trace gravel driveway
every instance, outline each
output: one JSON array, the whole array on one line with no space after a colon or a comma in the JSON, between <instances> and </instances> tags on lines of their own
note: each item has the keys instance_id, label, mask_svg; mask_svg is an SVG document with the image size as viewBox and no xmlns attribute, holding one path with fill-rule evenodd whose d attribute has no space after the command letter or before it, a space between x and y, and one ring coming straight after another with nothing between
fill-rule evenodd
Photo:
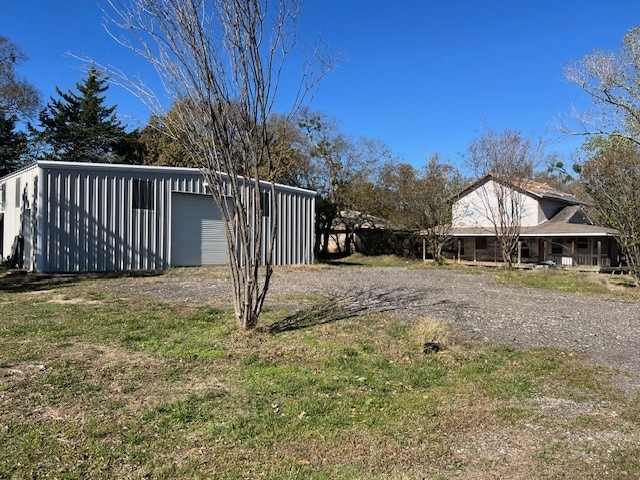
<instances>
[{"instance_id":1,"label":"gravel driveway","mask_svg":"<svg viewBox=\"0 0 640 480\"><path fill-rule=\"evenodd\" d=\"M448 270L383 267L328 267L316 269L292 269L278 272L274 275L267 303L290 301L300 294L356 295L379 296L391 304L393 315L407 319L423 316L454 322L476 337L499 342L506 342L518 347L558 347L589 356L595 364L617 367L628 375L622 375L619 384L628 392L636 391L640 385L640 302L558 292L500 284L488 273L462 273ZM212 301L230 304L228 280L209 275L197 275L198 270L194 270L194 275L164 275L133 286L137 293L163 299L205 303Z\"/></svg>"}]
</instances>

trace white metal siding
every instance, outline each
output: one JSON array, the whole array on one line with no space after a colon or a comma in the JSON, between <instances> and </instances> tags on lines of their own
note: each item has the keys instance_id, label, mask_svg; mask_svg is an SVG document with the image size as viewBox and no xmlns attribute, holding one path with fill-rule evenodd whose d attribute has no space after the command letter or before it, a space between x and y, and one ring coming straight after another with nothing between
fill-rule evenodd
<instances>
[{"instance_id":1,"label":"white metal siding","mask_svg":"<svg viewBox=\"0 0 640 480\"><path fill-rule=\"evenodd\" d=\"M23 267L29 270L33 269L34 261L38 247L35 233L37 227L35 194L38 188L37 181L38 170L36 166L31 166L8 175L0 179L0 188L4 188L4 202L0 204L0 211L3 215L3 226L2 237L0 256L5 260L11 253L11 249L17 236L21 235L27 240L25 254L23 258Z\"/></svg>"},{"instance_id":2,"label":"white metal siding","mask_svg":"<svg viewBox=\"0 0 640 480\"><path fill-rule=\"evenodd\" d=\"M5 185L5 204L0 206L0 212L4 213L3 257L8 256L15 237L28 227L31 240L29 258L24 260L27 267L46 272L73 271L106 271L168 268L171 255L171 200L173 192L199 194L207 194L201 172L197 169L41 161L36 164L0 179L0 185ZM265 253L269 244L269 227L273 221L279 222L275 235L274 265L309 263L313 261L313 245L315 193L277 184L275 208L255 226L262 230L261 244ZM136 178L153 182L153 209L134 209L132 188ZM253 182L247 182L241 191L244 196L252 194ZM262 183L261 189L271 189L270 184ZM14 205L17 197L22 199L20 207ZM15 189L20 183L19 194Z\"/></svg>"},{"instance_id":3,"label":"white metal siding","mask_svg":"<svg viewBox=\"0 0 640 480\"><path fill-rule=\"evenodd\" d=\"M21 232L23 237L23 268L29 270L33 269L32 261L33 257L33 223L30 209L24 210L22 230Z\"/></svg>"},{"instance_id":4,"label":"white metal siding","mask_svg":"<svg viewBox=\"0 0 640 480\"><path fill-rule=\"evenodd\" d=\"M45 240L42 271L100 271L154 269L167 268L169 255L168 248L168 209L171 192L180 183L183 188L190 187L200 194L204 189L196 174L193 181L186 183L184 174L168 175L164 171L156 173L126 166L104 166L94 165L73 169L67 164L48 164L44 174L45 182L43 192L46 223L42 233ZM133 182L139 179L152 181L154 197L151 209L135 208L133 201Z\"/></svg>"},{"instance_id":5,"label":"white metal siding","mask_svg":"<svg viewBox=\"0 0 640 480\"><path fill-rule=\"evenodd\" d=\"M226 236L224 232L224 224L220 210L215 206L210 195L198 195L173 192L171 196L172 205L171 222L171 266L223 265L227 263Z\"/></svg>"}]
</instances>

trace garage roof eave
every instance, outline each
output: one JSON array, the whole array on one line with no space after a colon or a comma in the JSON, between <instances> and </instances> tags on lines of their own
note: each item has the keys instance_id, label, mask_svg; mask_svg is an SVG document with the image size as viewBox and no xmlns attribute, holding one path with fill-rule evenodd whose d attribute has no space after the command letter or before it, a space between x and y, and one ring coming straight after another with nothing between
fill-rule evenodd
<instances>
[{"instance_id":1,"label":"garage roof eave","mask_svg":"<svg viewBox=\"0 0 640 480\"><path fill-rule=\"evenodd\" d=\"M82 162L69 162L46 160L39 160L27 168L32 168L36 166L43 168L79 170L125 171L140 174L145 173L165 174L168 175L174 174L203 175L203 170L199 168L146 165L114 164ZM300 193L309 196L317 196L317 192L312 190L273 182L273 184L280 190ZM262 186L270 186L271 182L264 180L259 180ZM226 177L225 173L221 174ZM15 172L9 175L17 173Z\"/></svg>"}]
</instances>

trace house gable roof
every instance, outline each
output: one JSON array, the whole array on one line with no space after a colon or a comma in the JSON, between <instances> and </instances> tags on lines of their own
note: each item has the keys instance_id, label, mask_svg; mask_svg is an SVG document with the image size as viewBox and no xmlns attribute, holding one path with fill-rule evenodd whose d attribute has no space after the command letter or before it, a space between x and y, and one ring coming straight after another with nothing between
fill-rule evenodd
<instances>
[{"instance_id":1,"label":"house gable roof","mask_svg":"<svg viewBox=\"0 0 640 480\"><path fill-rule=\"evenodd\" d=\"M469 184L457 194L449 200L456 201L490 181L492 181L503 184L522 192L537 199L545 199L558 201L572 205L581 205L586 203L573 195L556 189L546 184L527 180L518 181L516 185L493 174L488 174L483 177Z\"/></svg>"},{"instance_id":2,"label":"house gable roof","mask_svg":"<svg viewBox=\"0 0 640 480\"><path fill-rule=\"evenodd\" d=\"M598 225L594 225L585 212L582 205L568 205L559 210L552 218L536 226L522 227L520 234L523 237L551 237L574 236L618 236L618 231L614 229ZM455 236L495 236L495 232L493 228L481 227L454 227L451 233Z\"/></svg>"}]
</instances>

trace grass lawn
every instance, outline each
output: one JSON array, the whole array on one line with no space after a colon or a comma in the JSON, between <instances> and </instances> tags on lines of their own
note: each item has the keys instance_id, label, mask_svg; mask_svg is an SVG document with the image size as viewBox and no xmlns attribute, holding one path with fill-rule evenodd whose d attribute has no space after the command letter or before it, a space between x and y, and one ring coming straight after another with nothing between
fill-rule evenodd
<instances>
[{"instance_id":1,"label":"grass lawn","mask_svg":"<svg viewBox=\"0 0 640 480\"><path fill-rule=\"evenodd\" d=\"M504 283L516 284L536 288L544 288L573 293L579 293L612 296L640 300L640 289L636 288L631 275L614 275L591 272L576 272L569 270L547 270L543 269L525 270L510 270L503 269L496 273L497 278Z\"/></svg>"},{"instance_id":2,"label":"grass lawn","mask_svg":"<svg viewBox=\"0 0 640 480\"><path fill-rule=\"evenodd\" d=\"M114 278L91 276L33 276L23 280L4 276L0 286L0 478L67 478L363 479L640 478L640 398L630 399L612 387L612 372L588 366L585 360L555 349L523 350L471 340L448 326L426 318L412 325L379 313L271 335L263 331L247 334L236 329L231 311L207 307L189 307L119 294ZM261 320L265 327L291 313L286 307L267 310ZM446 347L436 354L423 355L423 342L436 339ZM220 274L202 269L199 275Z\"/></svg>"}]
</instances>

